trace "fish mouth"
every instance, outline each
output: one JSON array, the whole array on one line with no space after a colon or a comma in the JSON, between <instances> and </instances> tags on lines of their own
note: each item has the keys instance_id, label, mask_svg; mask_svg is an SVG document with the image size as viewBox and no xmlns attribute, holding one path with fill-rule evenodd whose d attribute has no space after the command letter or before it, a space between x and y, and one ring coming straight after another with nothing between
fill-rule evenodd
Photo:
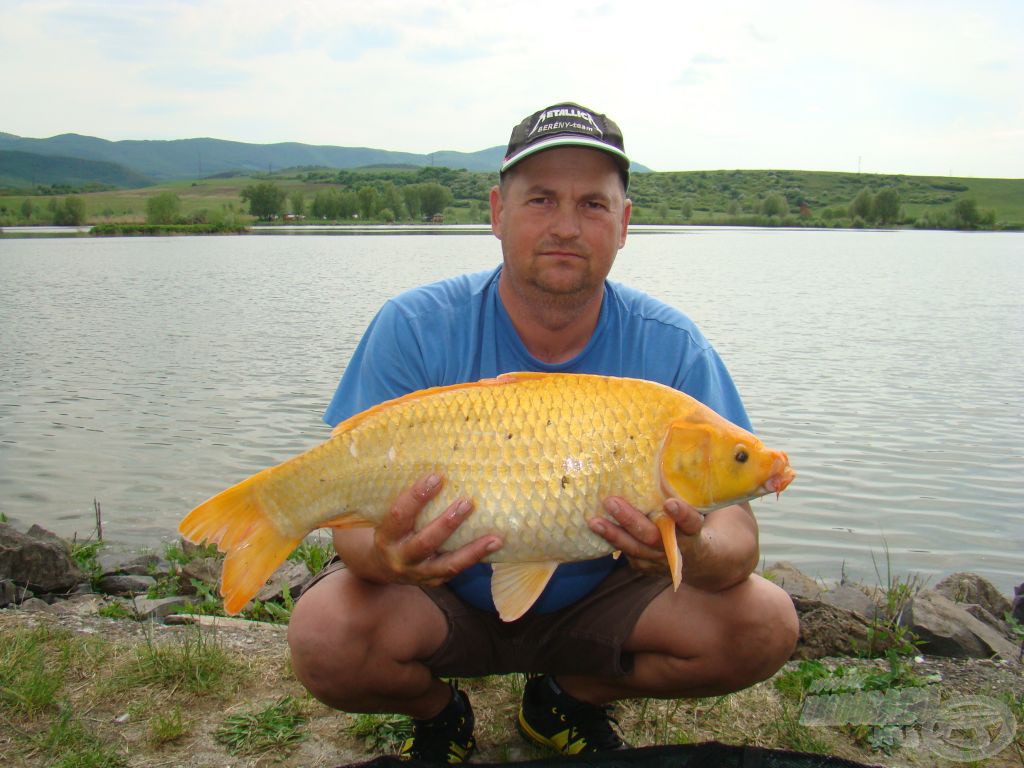
<instances>
[{"instance_id":1,"label":"fish mouth","mask_svg":"<svg viewBox=\"0 0 1024 768\"><path fill-rule=\"evenodd\" d=\"M775 493L777 496L789 486L792 481L796 476L796 472L790 466L788 457L784 452L780 452L780 455L775 458L770 476L765 482L763 486L765 493Z\"/></svg>"},{"instance_id":2,"label":"fish mouth","mask_svg":"<svg viewBox=\"0 0 1024 768\"><path fill-rule=\"evenodd\" d=\"M779 456L775 457L775 461L772 467L772 473L765 482L765 492L777 496L783 492L793 481L797 474L790 465L790 457L779 451Z\"/></svg>"}]
</instances>

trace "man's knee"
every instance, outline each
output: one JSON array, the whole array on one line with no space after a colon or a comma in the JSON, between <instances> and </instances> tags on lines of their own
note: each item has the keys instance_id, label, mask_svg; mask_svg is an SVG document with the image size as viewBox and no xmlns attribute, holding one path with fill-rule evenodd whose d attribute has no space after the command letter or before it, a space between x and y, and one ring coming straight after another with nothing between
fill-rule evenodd
<instances>
[{"instance_id":1,"label":"man's knee","mask_svg":"<svg viewBox=\"0 0 1024 768\"><path fill-rule=\"evenodd\" d=\"M288 639L293 670L300 683L317 699L335 708L346 709L346 698L358 690L358 676L353 671L363 668L368 648L366 628L358 626L360 612L344 610L344 605L331 590L315 588L307 593L296 603L289 622Z\"/></svg>"},{"instance_id":2,"label":"man's knee","mask_svg":"<svg viewBox=\"0 0 1024 768\"><path fill-rule=\"evenodd\" d=\"M737 689L744 688L771 677L791 657L799 638L799 621L793 604L788 594L776 585L757 576L751 576L746 586L749 591L741 607L723 629L728 640L724 647L727 672L731 683Z\"/></svg>"}]
</instances>

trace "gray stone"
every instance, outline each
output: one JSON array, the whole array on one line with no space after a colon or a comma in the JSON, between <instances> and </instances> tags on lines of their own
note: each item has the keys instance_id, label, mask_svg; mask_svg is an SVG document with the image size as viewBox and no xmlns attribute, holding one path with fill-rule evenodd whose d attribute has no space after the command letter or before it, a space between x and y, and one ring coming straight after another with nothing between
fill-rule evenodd
<instances>
[{"instance_id":1,"label":"gray stone","mask_svg":"<svg viewBox=\"0 0 1024 768\"><path fill-rule=\"evenodd\" d=\"M156 580L149 576L129 574L117 574L102 577L97 586L102 593L123 596L130 596L147 592L150 587L156 585Z\"/></svg>"},{"instance_id":2,"label":"gray stone","mask_svg":"<svg viewBox=\"0 0 1024 768\"><path fill-rule=\"evenodd\" d=\"M162 559L157 554L148 554L142 555L126 553L103 553L97 559L103 576L122 573L138 575L153 575Z\"/></svg>"},{"instance_id":3,"label":"gray stone","mask_svg":"<svg viewBox=\"0 0 1024 768\"><path fill-rule=\"evenodd\" d=\"M70 558L66 548L59 543L41 538L31 537L20 533L7 524L0 524L0 578L10 579L20 586L26 586L38 592L49 593L66 592L87 578Z\"/></svg>"},{"instance_id":4,"label":"gray stone","mask_svg":"<svg viewBox=\"0 0 1024 768\"><path fill-rule=\"evenodd\" d=\"M862 590L852 585L841 585L833 589L823 592L820 597L821 601L833 606L851 611L869 620L882 619L882 612L878 605Z\"/></svg>"},{"instance_id":5,"label":"gray stone","mask_svg":"<svg viewBox=\"0 0 1024 768\"><path fill-rule=\"evenodd\" d=\"M951 575L941 580L935 587L935 591L945 596L955 603L975 604L981 606L990 614L1000 619L1008 612L1012 610L1011 603L1001 594L997 588L978 574L961 572Z\"/></svg>"},{"instance_id":6,"label":"gray stone","mask_svg":"<svg viewBox=\"0 0 1024 768\"><path fill-rule=\"evenodd\" d=\"M899 620L924 642L920 648L931 655L962 658L988 658L994 655L1010 660L1017 658L1017 648L997 631L970 614L963 605L959 605L935 590L922 590L911 599Z\"/></svg>"},{"instance_id":7,"label":"gray stone","mask_svg":"<svg viewBox=\"0 0 1024 768\"><path fill-rule=\"evenodd\" d=\"M256 595L255 599L265 602L283 597L284 589L286 585L292 598L296 597L301 588L311 576L308 570L304 564L286 560L272 575Z\"/></svg>"},{"instance_id":8,"label":"gray stone","mask_svg":"<svg viewBox=\"0 0 1024 768\"><path fill-rule=\"evenodd\" d=\"M823 589L815 580L807 576L792 564L786 561L781 561L775 563L764 570L763 576L774 582L788 593L792 597L797 597L817 599L821 596Z\"/></svg>"},{"instance_id":9,"label":"gray stone","mask_svg":"<svg viewBox=\"0 0 1024 768\"><path fill-rule=\"evenodd\" d=\"M37 524L33 524L26 532L26 536L42 541L53 543L58 545L70 554L71 546L67 541L49 530L43 528Z\"/></svg>"},{"instance_id":10,"label":"gray stone","mask_svg":"<svg viewBox=\"0 0 1024 768\"><path fill-rule=\"evenodd\" d=\"M43 600L33 597L22 602L19 607L23 610L31 612L45 612L50 613L55 612L53 608Z\"/></svg>"},{"instance_id":11,"label":"gray stone","mask_svg":"<svg viewBox=\"0 0 1024 768\"><path fill-rule=\"evenodd\" d=\"M980 605L972 603L967 603L962 606L967 612L977 619L990 627L1006 638L1011 640L1013 639L1011 631L1007 622L993 615Z\"/></svg>"},{"instance_id":12,"label":"gray stone","mask_svg":"<svg viewBox=\"0 0 1024 768\"><path fill-rule=\"evenodd\" d=\"M191 560L184 566L179 577L179 593L183 595L194 595L197 591L191 580L195 579L208 585L211 589L215 589L219 581L223 563L222 558L208 557Z\"/></svg>"},{"instance_id":13,"label":"gray stone","mask_svg":"<svg viewBox=\"0 0 1024 768\"><path fill-rule=\"evenodd\" d=\"M169 615L175 614L189 603L188 598L181 596L173 596L164 598L152 599L137 596L133 601L135 614L144 619L152 618L161 619Z\"/></svg>"},{"instance_id":14,"label":"gray stone","mask_svg":"<svg viewBox=\"0 0 1024 768\"><path fill-rule=\"evenodd\" d=\"M17 598L18 590L14 582L9 579L2 579L0 582L0 608L4 608L15 603Z\"/></svg>"},{"instance_id":15,"label":"gray stone","mask_svg":"<svg viewBox=\"0 0 1024 768\"><path fill-rule=\"evenodd\" d=\"M63 600L53 603L52 607L57 614L68 616L92 616L96 614L99 607L104 600L101 596L94 594L78 594Z\"/></svg>"}]
</instances>

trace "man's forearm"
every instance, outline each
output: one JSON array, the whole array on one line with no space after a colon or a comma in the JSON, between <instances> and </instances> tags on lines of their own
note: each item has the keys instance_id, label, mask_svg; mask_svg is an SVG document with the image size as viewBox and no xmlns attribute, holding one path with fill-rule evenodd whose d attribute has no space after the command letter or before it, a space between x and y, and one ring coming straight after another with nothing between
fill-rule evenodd
<instances>
[{"instance_id":1,"label":"man's forearm","mask_svg":"<svg viewBox=\"0 0 1024 768\"><path fill-rule=\"evenodd\" d=\"M690 585L708 591L720 591L731 587L747 578L756 567L759 557L758 528L748 502L715 510L707 515L700 533L700 543L680 540L683 557L683 581Z\"/></svg>"}]
</instances>

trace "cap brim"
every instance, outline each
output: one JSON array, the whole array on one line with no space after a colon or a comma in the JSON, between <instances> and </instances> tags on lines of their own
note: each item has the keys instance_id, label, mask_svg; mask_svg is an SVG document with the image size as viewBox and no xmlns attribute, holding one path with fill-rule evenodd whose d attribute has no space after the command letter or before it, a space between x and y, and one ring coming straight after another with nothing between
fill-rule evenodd
<instances>
[{"instance_id":1,"label":"cap brim","mask_svg":"<svg viewBox=\"0 0 1024 768\"><path fill-rule=\"evenodd\" d=\"M530 144L514 155L504 160L500 169L501 173L526 158L540 151L560 146L582 146L600 150L612 155L620 161L620 165L628 172L630 161L623 151L604 142L583 136L552 136L546 139Z\"/></svg>"}]
</instances>

